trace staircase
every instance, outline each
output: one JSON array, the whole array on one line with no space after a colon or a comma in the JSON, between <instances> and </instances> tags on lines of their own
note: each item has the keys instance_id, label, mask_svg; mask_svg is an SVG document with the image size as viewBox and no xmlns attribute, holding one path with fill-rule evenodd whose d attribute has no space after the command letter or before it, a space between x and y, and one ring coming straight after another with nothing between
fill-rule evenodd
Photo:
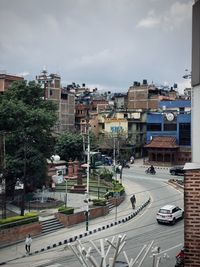
<instances>
[{"instance_id":1,"label":"staircase","mask_svg":"<svg viewBox=\"0 0 200 267\"><path fill-rule=\"evenodd\" d=\"M108 207L109 211L109 212L114 208L116 207L111 203L113 202L107 201L106 206Z\"/></svg>"},{"instance_id":2,"label":"staircase","mask_svg":"<svg viewBox=\"0 0 200 267\"><path fill-rule=\"evenodd\" d=\"M54 218L49 219L42 221L41 220L42 230L42 234L44 234L56 231L57 230L64 228L64 225L62 224L54 217Z\"/></svg>"}]
</instances>

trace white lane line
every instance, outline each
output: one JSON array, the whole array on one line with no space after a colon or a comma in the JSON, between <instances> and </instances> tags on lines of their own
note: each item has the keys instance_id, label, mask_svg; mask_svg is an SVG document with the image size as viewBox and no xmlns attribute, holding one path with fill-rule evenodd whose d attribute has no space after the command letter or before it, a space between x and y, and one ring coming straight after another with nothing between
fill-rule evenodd
<instances>
[{"instance_id":1,"label":"white lane line","mask_svg":"<svg viewBox=\"0 0 200 267\"><path fill-rule=\"evenodd\" d=\"M45 264L46 264L50 262L50 261L48 258L47 260L43 260L39 261L38 262L33 264L32 267L42 266L40 265ZM48 266L49 266L49 265L48 264Z\"/></svg>"},{"instance_id":2,"label":"white lane line","mask_svg":"<svg viewBox=\"0 0 200 267\"><path fill-rule=\"evenodd\" d=\"M169 248L170 249L167 249L158 253L154 253L157 255L160 255L164 253L168 252L178 247L184 246L183 245L183 243L181 243L177 245ZM153 255L149 256L152 257L153 257Z\"/></svg>"}]
</instances>

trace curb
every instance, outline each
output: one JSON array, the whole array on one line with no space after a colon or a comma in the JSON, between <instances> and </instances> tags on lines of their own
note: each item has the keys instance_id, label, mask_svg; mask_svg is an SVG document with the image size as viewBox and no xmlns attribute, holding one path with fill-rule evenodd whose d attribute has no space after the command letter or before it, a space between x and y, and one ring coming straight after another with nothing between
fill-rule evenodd
<instances>
[{"instance_id":1,"label":"curb","mask_svg":"<svg viewBox=\"0 0 200 267\"><path fill-rule=\"evenodd\" d=\"M169 170L170 167L160 166L154 166L155 169L158 169ZM149 165L140 165L141 168L148 168L151 166Z\"/></svg>"},{"instance_id":2,"label":"curb","mask_svg":"<svg viewBox=\"0 0 200 267\"><path fill-rule=\"evenodd\" d=\"M101 231L106 230L111 227L124 223L132 219L138 214L150 203L151 199L149 196L149 199L144 203L136 210L124 218L117 221L112 222L108 224L97 228L83 233L75 236L68 239L63 240L48 246L46 248L42 248L39 250L37 250L29 254L30 256L35 255L42 252L47 251L54 248L59 246L68 244L73 242L84 237L88 236ZM9 262L18 259L27 257L27 255L25 255L15 258L2 262L0 262L0 265L4 265Z\"/></svg>"},{"instance_id":3,"label":"curb","mask_svg":"<svg viewBox=\"0 0 200 267\"><path fill-rule=\"evenodd\" d=\"M180 188L184 190L184 186L179 184L176 180L172 179L168 180L168 183L172 185Z\"/></svg>"}]
</instances>

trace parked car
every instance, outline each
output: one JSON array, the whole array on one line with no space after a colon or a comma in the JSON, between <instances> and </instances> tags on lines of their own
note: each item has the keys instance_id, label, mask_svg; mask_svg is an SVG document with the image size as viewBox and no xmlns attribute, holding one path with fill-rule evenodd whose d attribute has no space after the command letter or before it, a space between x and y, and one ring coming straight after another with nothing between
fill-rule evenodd
<instances>
[{"instance_id":1,"label":"parked car","mask_svg":"<svg viewBox=\"0 0 200 267\"><path fill-rule=\"evenodd\" d=\"M171 175L184 175L184 168L183 170L184 166L175 166L171 168L170 169L169 171Z\"/></svg>"},{"instance_id":2,"label":"parked car","mask_svg":"<svg viewBox=\"0 0 200 267\"><path fill-rule=\"evenodd\" d=\"M158 223L164 223L175 224L178 219L182 219L184 216L184 211L180 207L173 205L166 205L159 209L159 210L156 217Z\"/></svg>"}]
</instances>

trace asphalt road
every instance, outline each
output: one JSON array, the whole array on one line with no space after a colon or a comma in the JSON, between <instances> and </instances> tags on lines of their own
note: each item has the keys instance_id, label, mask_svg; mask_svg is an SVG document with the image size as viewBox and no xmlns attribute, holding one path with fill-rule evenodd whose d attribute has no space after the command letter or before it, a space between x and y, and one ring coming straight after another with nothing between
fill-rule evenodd
<instances>
[{"instance_id":1,"label":"asphalt road","mask_svg":"<svg viewBox=\"0 0 200 267\"><path fill-rule=\"evenodd\" d=\"M147 246L153 243L141 266L144 267L151 267L153 262L153 254L159 246L160 248L160 254L155 258L162 257L159 266L171 267L174 266L176 254L182 246L184 238L183 234L184 228L184 220L177 222L174 226L157 224L156 219L156 213L160 207L166 204L176 204L183 208L183 193L177 190L167 183L168 179L171 178L167 170L162 169L157 171L156 175L149 175L145 174L145 169L140 167L135 166L128 169L124 169L123 178L123 184L128 183L128 195L134 193L136 197L144 193L150 195L152 200L150 205L140 214L125 224L117 226L83 239L81 242L86 249L93 246L89 242L91 239L99 248L100 246L99 240L107 238L111 240L113 236L126 235L126 243L123 249L126 253L129 259L135 259L145 244ZM83 266L74 255L69 248L60 247L53 250L44 252L44 253L11 262L6 266L29 266L34 267L39 266L62 267L66 266L73 267ZM114 266L128 266L122 263L125 259L122 252L118 258L121 263ZM101 260L99 255L93 248L91 255L95 257L97 261ZM137 262L135 266L139 266L141 260L146 250L145 249ZM108 257L112 257L113 252L112 248ZM106 240L105 242L105 251L108 247Z\"/></svg>"}]
</instances>

